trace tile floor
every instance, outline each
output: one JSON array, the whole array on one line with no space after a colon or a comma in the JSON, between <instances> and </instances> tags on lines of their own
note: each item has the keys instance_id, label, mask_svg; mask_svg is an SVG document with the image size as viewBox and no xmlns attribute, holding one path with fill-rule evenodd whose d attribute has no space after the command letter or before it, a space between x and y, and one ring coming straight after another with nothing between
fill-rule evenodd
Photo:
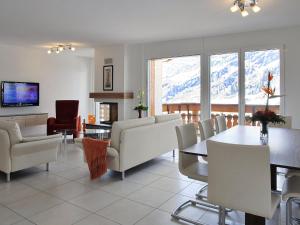
<instances>
[{"instance_id":1,"label":"tile floor","mask_svg":"<svg viewBox=\"0 0 300 225\"><path fill-rule=\"evenodd\" d=\"M30 225L34 224L41 225L134 225L166 225L187 224L172 220L170 214L177 206L195 195L203 183L192 180L180 174L177 165L177 159L172 157L171 152L160 157L128 171L124 181L120 181L120 174L113 172L109 172L100 179L90 181L87 165L82 161L82 151L71 144L67 144L67 150L58 161L50 164L50 172L46 172L44 165L14 173L10 183L6 183L4 174L0 174L0 225ZM190 207L181 214L193 218L204 224L217 224L217 213L202 208ZM285 216L283 202L273 219L266 223L271 225L284 224ZM227 220L232 225L244 223L244 213L234 211L229 214Z\"/></svg>"}]
</instances>

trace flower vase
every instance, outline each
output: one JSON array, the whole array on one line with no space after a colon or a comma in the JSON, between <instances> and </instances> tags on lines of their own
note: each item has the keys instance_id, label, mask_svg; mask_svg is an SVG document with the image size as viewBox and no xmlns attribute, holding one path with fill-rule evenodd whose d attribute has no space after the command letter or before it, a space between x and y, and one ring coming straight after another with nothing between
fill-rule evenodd
<instances>
[{"instance_id":1,"label":"flower vase","mask_svg":"<svg viewBox=\"0 0 300 225\"><path fill-rule=\"evenodd\" d=\"M262 121L260 123L260 140L264 143L262 144L267 144L268 142L268 122Z\"/></svg>"},{"instance_id":2,"label":"flower vase","mask_svg":"<svg viewBox=\"0 0 300 225\"><path fill-rule=\"evenodd\" d=\"M142 110L138 110L138 118L142 118Z\"/></svg>"}]
</instances>

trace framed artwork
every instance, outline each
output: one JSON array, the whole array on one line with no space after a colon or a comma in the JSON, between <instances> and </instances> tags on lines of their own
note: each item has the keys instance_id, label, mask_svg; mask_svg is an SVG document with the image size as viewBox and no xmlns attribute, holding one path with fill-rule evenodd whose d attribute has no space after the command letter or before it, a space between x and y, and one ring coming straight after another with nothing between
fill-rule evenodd
<instances>
[{"instance_id":1,"label":"framed artwork","mask_svg":"<svg viewBox=\"0 0 300 225\"><path fill-rule=\"evenodd\" d=\"M113 89L113 65L109 65L107 66L103 66L103 90L106 91L112 91Z\"/></svg>"}]
</instances>

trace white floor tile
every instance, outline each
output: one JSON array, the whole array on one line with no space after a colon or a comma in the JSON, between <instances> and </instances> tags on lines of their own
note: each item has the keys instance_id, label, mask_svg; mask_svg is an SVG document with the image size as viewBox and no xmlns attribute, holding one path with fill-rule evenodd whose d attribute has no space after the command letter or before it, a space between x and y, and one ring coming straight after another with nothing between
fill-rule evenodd
<instances>
[{"instance_id":1,"label":"white floor tile","mask_svg":"<svg viewBox=\"0 0 300 225\"><path fill-rule=\"evenodd\" d=\"M70 180L74 180L79 179L83 177L89 177L89 170L87 169L85 169L81 167L76 167L78 168L74 168L70 169L55 173L56 175L66 178Z\"/></svg>"},{"instance_id":2,"label":"white floor tile","mask_svg":"<svg viewBox=\"0 0 300 225\"><path fill-rule=\"evenodd\" d=\"M27 197L35 194L39 192L38 191L26 185L18 183L10 183L12 184L7 184L4 188L0 190L0 203L5 204L9 204L25 198Z\"/></svg>"},{"instance_id":3,"label":"white floor tile","mask_svg":"<svg viewBox=\"0 0 300 225\"><path fill-rule=\"evenodd\" d=\"M44 173L34 176L30 177L21 181L22 182L37 189L44 190L56 187L68 182L69 182L69 180L49 173Z\"/></svg>"},{"instance_id":4,"label":"white floor tile","mask_svg":"<svg viewBox=\"0 0 300 225\"><path fill-rule=\"evenodd\" d=\"M76 180L76 182L82 183L82 184L90 186L92 188L98 189L106 185L113 183L117 181L120 181L120 177L118 176L116 176L110 172L108 172L108 173L99 178L95 179L96 180L91 180L90 177L84 177L80 179Z\"/></svg>"},{"instance_id":5,"label":"white floor tile","mask_svg":"<svg viewBox=\"0 0 300 225\"><path fill-rule=\"evenodd\" d=\"M61 199L65 200L69 200L79 196L83 194L93 190L92 188L86 185L76 182L69 182L65 184L64 184L53 189L48 189L46 192Z\"/></svg>"},{"instance_id":6,"label":"white floor tile","mask_svg":"<svg viewBox=\"0 0 300 225\"><path fill-rule=\"evenodd\" d=\"M146 172L153 173L153 174L162 175L162 176L167 174L173 171L174 169L175 171L175 168L170 166L166 166L161 164L156 164L149 166L143 170Z\"/></svg>"},{"instance_id":7,"label":"white floor tile","mask_svg":"<svg viewBox=\"0 0 300 225\"><path fill-rule=\"evenodd\" d=\"M174 196L167 201L159 207L159 209L167 212L171 213L178 207L185 202L189 200L191 200L191 198L189 197L178 194Z\"/></svg>"},{"instance_id":8,"label":"white floor tile","mask_svg":"<svg viewBox=\"0 0 300 225\"><path fill-rule=\"evenodd\" d=\"M129 175L126 175L126 178L124 178L128 181L133 182L144 185L147 185L161 178L162 177L158 175L145 172L136 172Z\"/></svg>"},{"instance_id":9,"label":"white floor tile","mask_svg":"<svg viewBox=\"0 0 300 225\"><path fill-rule=\"evenodd\" d=\"M205 185L204 183L200 184L196 183L193 183L189 185L184 189L180 192L178 193L192 198L195 198L195 194L198 193L199 190Z\"/></svg>"},{"instance_id":10,"label":"white floor tile","mask_svg":"<svg viewBox=\"0 0 300 225\"><path fill-rule=\"evenodd\" d=\"M123 181L117 181L110 184L106 185L100 188L108 192L112 193L116 195L122 196L126 196L143 187L143 185L131 182L125 180Z\"/></svg>"},{"instance_id":11,"label":"white floor tile","mask_svg":"<svg viewBox=\"0 0 300 225\"><path fill-rule=\"evenodd\" d=\"M35 225L29 221L25 219L21 221L14 224L12 225Z\"/></svg>"},{"instance_id":12,"label":"white floor tile","mask_svg":"<svg viewBox=\"0 0 300 225\"><path fill-rule=\"evenodd\" d=\"M56 205L63 203L64 202L60 200L49 195L42 193L38 193L36 194L18 201L8 205L6 206L23 216L28 218L29 217L46 210Z\"/></svg>"},{"instance_id":13,"label":"white floor tile","mask_svg":"<svg viewBox=\"0 0 300 225\"><path fill-rule=\"evenodd\" d=\"M149 213L154 210L153 208L125 199L122 200L117 202L97 212L97 214L103 216L123 225L132 225L136 223L137 221L141 219Z\"/></svg>"},{"instance_id":14,"label":"white floor tile","mask_svg":"<svg viewBox=\"0 0 300 225\"><path fill-rule=\"evenodd\" d=\"M120 199L120 197L114 195L100 190L95 190L82 195L74 199L70 200L70 202L80 207L88 210L94 212L107 206Z\"/></svg>"},{"instance_id":15,"label":"white floor tile","mask_svg":"<svg viewBox=\"0 0 300 225\"><path fill-rule=\"evenodd\" d=\"M91 215L80 221L74 224L75 225L119 225L119 224L104 218L104 217L94 214Z\"/></svg>"},{"instance_id":16,"label":"white floor tile","mask_svg":"<svg viewBox=\"0 0 300 225\"><path fill-rule=\"evenodd\" d=\"M9 209L0 205L0 224L3 225L8 225L15 224L17 222L22 220L23 218L15 213Z\"/></svg>"},{"instance_id":17,"label":"white floor tile","mask_svg":"<svg viewBox=\"0 0 300 225\"><path fill-rule=\"evenodd\" d=\"M192 183L185 181L182 180L170 178L164 177L162 178L161 178L156 181L155 181L148 186L151 187L156 188L158 189L175 193L177 193L181 191L189 185Z\"/></svg>"},{"instance_id":18,"label":"white floor tile","mask_svg":"<svg viewBox=\"0 0 300 225\"><path fill-rule=\"evenodd\" d=\"M165 176L170 178L183 180L184 181L193 182L195 181L191 179L186 176L182 175L179 170L173 170L173 171L165 175Z\"/></svg>"},{"instance_id":19,"label":"white floor tile","mask_svg":"<svg viewBox=\"0 0 300 225\"><path fill-rule=\"evenodd\" d=\"M149 187L145 187L129 195L127 198L132 200L138 202L154 207L158 207L161 205L173 196L174 194L172 193L157 189Z\"/></svg>"},{"instance_id":20,"label":"white floor tile","mask_svg":"<svg viewBox=\"0 0 300 225\"><path fill-rule=\"evenodd\" d=\"M59 205L49 209L30 218L31 221L38 225L71 225L89 215L90 213L84 210L74 206L70 204L65 203L60 205Z\"/></svg>"},{"instance_id":21,"label":"white floor tile","mask_svg":"<svg viewBox=\"0 0 300 225\"><path fill-rule=\"evenodd\" d=\"M145 217L137 223L135 224L138 225L191 225L182 221L178 222L172 219L170 214L159 210L155 210L150 214Z\"/></svg>"}]
</instances>

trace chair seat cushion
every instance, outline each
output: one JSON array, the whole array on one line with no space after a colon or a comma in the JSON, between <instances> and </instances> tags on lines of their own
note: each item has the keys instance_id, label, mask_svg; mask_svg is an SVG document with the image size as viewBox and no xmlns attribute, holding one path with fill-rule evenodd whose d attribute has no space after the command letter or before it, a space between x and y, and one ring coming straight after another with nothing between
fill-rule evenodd
<instances>
[{"instance_id":1,"label":"chair seat cushion","mask_svg":"<svg viewBox=\"0 0 300 225\"><path fill-rule=\"evenodd\" d=\"M208 180L208 165L205 163L196 162L192 164L184 169L184 175L188 176L189 178L204 182L207 182Z\"/></svg>"},{"instance_id":2,"label":"chair seat cushion","mask_svg":"<svg viewBox=\"0 0 300 225\"><path fill-rule=\"evenodd\" d=\"M289 199L290 198L300 198L300 177L298 176L293 176L286 179L284 185L283 184L282 195L282 199L285 201Z\"/></svg>"}]
</instances>

